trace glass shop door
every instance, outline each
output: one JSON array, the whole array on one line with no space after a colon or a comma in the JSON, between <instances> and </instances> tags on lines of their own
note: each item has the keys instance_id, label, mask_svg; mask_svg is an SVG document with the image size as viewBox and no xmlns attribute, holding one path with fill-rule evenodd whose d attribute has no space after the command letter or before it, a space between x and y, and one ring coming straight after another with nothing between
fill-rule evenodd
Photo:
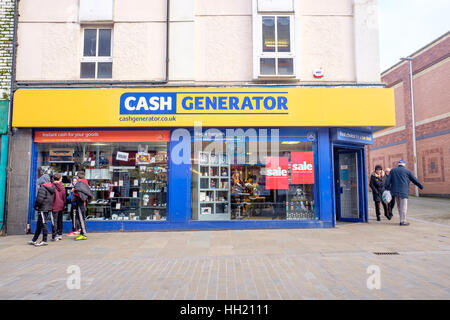
<instances>
[{"instance_id":1,"label":"glass shop door","mask_svg":"<svg viewBox=\"0 0 450 320\"><path fill-rule=\"evenodd\" d=\"M364 220L361 213L360 189L359 164L357 151L346 151L338 150L335 153L335 186L336 198L337 220L342 221L356 222Z\"/></svg>"}]
</instances>

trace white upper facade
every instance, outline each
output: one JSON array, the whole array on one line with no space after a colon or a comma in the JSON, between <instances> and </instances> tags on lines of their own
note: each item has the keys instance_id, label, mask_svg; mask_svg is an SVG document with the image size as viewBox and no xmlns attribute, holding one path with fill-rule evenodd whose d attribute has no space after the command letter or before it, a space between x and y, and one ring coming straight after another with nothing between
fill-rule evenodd
<instances>
[{"instance_id":1,"label":"white upper facade","mask_svg":"<svg viewBox=\"0 0 450 320\"><path fill-rule=\"evenodd\" d=\"M300 84L319 83L342 84L380 84L377 0L170 0L169 46L169 83L220 85L273 83ZM17 37L16 82L36 81L49 82L55 81L163 81L166 77L166 16L167 0L20 0L19 5L19 19Z\"/></svg>"}]
</instances>

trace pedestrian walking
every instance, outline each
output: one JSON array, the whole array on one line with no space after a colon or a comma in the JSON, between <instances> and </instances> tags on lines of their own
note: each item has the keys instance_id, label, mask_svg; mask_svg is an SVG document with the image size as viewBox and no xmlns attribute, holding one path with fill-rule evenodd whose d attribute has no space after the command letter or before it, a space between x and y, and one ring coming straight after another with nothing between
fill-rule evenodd
<instances>
[{"instance_id":1,"label":"pedestrian walking","mask_svg":"<svg viewBox=\"0 0 450 320\"><path fill-rule=\"evenodd\" d=\"M82 171L78 173L78 179L76 184L74 188L74 194L76 202L77 212L78 217L80 222L81 230L79 235L74 240L87 240L86 219L86 201L90 201L94 196L91 190L88 182L85 178L85 173Z\"/></svg>"},{"instance_id":2,"label":"pedestrian walking","mask_svg":"<svg viewBox=\"0 0 450 320\"><path fill-rule=\"evenodd\" d=\"M68 233L68 236L78 236L80 233L81 229L80 222L78 217L77 210L76 201L74 193L74 189L73 187L68 198L70 209L69 211L72 222L72 232ZM79 177L75 176L72 179L72 186L75 186Z\"/></svg>"},{"instance_id":3,"label":"pedestrian walking","mask_svg":"<svg viewBox=\"0 0 450 320\"><path fill-rule=\"evenodd\" d=\"M392 200L387 204L388 206L389 214L391 217L392 219L393 214L393 210L395 206L395 201L396 201L395 197L392 197ZM392 168L385 168L385 172L386 180L390 173L391 169Z\"/></svg>"},{"instance_id":4,"label":"pedestrian walking","mask_svg":"<svg viewBox=\"0 0 450 320\"><path fill-rule=\"evenodd\" d=\"M382 195L385 190L385 185L386 177L381 165L376 165L374 172L372 172L370 180L370 187L372 191L373 199L375 203L377 221L380 221L380 205L384 206L383 207L385 217L389 220L392 218L389 212L388 205L382 201Z\"/></svg>"},{"instance_id":5,"label":"pedestrian walking","mask_svg":"<svg viewBox=\"0 0 450 320\"><path fill-rule=\"evenodd\" d=\"M51 180L48 174L43 174L38 181L38 190L35 202L34 207L38 215L37 223L35 232L32 240L28 242L30 245L41 246L47 245L48 227L47 225L49 212L53 211L52 210L54 193L55 191L55 186L51 182ZM37 241L40 235L41 230L43 234L42 241L38 243Z\"/></svg>"},{"instance_id":6,"label":"pedestrian walking","mask_svg":"<svg viewBox=\"0 0 450 320\"><path fill-rule=\"evenodd\" d=\"M395 197L397 203L400 219L400 226L408 226L410 223L406 221L407 207L407 203L409 192L409 185L411 181L416 185L422 190L423 186L419 181L412 173L411 171L406 168L406 163L403 159L398 162L398 167L392 169L389 175L386 180L386 187L391 193L393 197Z\"/></svg>"},{"instance_id":7,"label":"pedestrian walking","mask_svg":"<svg viewBox=\"0 0 450 320\"><path fill-rule=\"evenodd\" d=\"M53 203L51 215L52 229L52 241L57 241L62 240L63 222L63 213L65 206L66 197L65 192L65 188L62 182L62 174L56 173L53 177L54 180L53 185L55 186L55 190Z\"/></svg>"}]
</instances>

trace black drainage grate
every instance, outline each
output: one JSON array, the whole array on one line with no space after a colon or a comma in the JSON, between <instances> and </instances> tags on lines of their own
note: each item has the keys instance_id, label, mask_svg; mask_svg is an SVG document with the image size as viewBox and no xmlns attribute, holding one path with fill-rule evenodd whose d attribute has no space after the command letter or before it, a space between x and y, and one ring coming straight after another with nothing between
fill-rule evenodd
<instances>
[{"instance_id":1,"label":"black drainage grate","mask_svg":"<svg viewBox=\"0 0 450 320\"><path fill-rule=\"evenodd\" d=\"M372 252L376 255L399 255L399 253L397 252Z\"/></svg>"}]
</instances>

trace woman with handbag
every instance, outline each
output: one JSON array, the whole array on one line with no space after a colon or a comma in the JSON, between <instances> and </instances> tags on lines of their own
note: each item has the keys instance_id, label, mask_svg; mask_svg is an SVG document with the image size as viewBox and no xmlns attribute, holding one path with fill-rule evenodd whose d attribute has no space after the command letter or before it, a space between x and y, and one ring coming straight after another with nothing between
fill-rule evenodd
<instances>
[{"instance_id":1,"label":"woman with handbag","mask_svg":"<svg viewBox=\"0 0 450 320\"><path fill-rule=\"evenodd\" d=\"M377 219L377 221L380 221L380 204L383 204L384 214L389 221L392 217L389 212L388 205L382 201L382 195L385 190L385 185L386 177L382 168L380 165L375 166L375 171L371 174L370 183L370 188L372 189L373 199L375 203L375 207Z\"/></svg>"}]
</instances>

